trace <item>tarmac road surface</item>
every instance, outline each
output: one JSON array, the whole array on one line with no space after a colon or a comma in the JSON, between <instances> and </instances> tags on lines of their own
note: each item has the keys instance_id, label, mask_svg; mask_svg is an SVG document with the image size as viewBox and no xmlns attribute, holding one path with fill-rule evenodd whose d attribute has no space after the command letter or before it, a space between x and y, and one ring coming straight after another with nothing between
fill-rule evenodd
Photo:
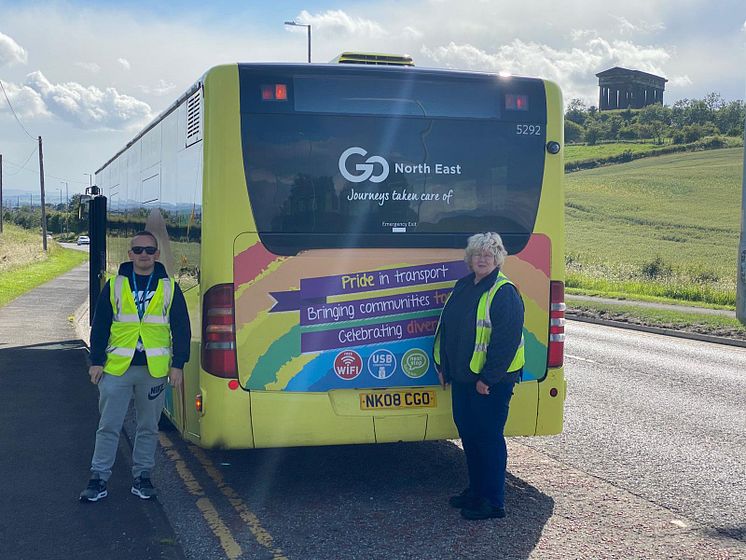
<instances>
[{"instance_id":1,"label":"tarmac road surface","mask_svg":"<svg viewBox=\"0 0 746 560\"><path fill-rule=\"evenodd\" d=\"M440 442L244 451L202 450L186 443L175 432L164 432L154 479L160 491L159 502L145 502L129 494L128 449L124 437L108 498L97 504L77 504L77 495L85 483L96 421L95 388L87 382L84 350L67 321L86 295L86 270L84 266L0 308L0 383L7 401L0 411L0 447L3 451L0 474L6 483L5 499L0 502L0 557L25 559L68 558L187 558L196 560L262 558L324 559L667 558L746 558L737 494L730 501L727 490L743 482L743 429L738 425L743 386L742 350L649 335L646 343L621 330L570 323L567 365L570 393L565 434L558 438L511 439L506 519L466 523L445 501L465 486L465 468L458 442ZM702 410L690 411L686 403L699 399ZM636 460L623 460L633 449Z\"/></svg>"}]
</instances>

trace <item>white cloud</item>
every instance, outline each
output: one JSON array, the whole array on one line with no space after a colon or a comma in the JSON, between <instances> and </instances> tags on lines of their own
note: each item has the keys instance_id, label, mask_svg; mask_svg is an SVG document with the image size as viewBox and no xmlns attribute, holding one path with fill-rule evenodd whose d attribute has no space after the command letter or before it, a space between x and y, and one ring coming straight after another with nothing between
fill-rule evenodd
<instances>
[{"instance_id":1,"label":"white cloud","mask_svg":"<svg viewBox=\"0 0 746 560\"><path fill-rule=\"evenodd\" d=\"M388 34L376 21L359 17L353 17L341 10L329 10L323 13L315 15L311 15L308 11L303 10L297 18L298 23L311 24L313 32L319 31L330 35L343 34L358 36L377 37L382 37Z\"/></svg>"},{"instance_id":2,"label":"white cloud","mask_svg":"<svg viewBox=\"0 0 746 560\"><path fill-rule=\"evenodd\" d=\"M23 64L27 63L27 53L25 49L16 43L16 41L10 37L0 32L0 66L11 65L18 63Z\"/></svg>"},{"instance_id":3,"label":"white cloud","mask_svg":"<svg viewBox=\"0 0 746 560\"><path fill-rule=\"evenodd\" d=\"M406 37L410 39L414 39L418 40L423 38L423 33L418 29L411 26L405 26L402 31L402 34Z\"/></svg>"},{"instance_id":4,"label":"white cloud","mask_svg":"<svg viewBox=\"0 0 746 560\"><path fill-rule=\"evenodd\" d=\"M674 86L678 86L683 87L688 86L694 83L688 75L684 75L682 76L675 76L669 79L669 85Z\"/></svg>"},{"instance_id":5,"label":"white cloud","mask_svg":"<svg viewBox=\"0 0 746 560\"><path fill-rule=\"evenodd\" d=\"M90 129L128 129L142 125L153 116L149 105L130 96L121 94L114 88L100 89L94 86L84 86L75 82L52 84L39 70L27 76L25 86L35 92L43 101L48 111L56 116L81 128Z\"/></svg>"},{"instance_id":6,"label":"white cloud","mask_svg":"<svg viewBox=\"0 0 746 560\"><path fill-rule=\"evenodd\" d=\"M131 65L129 61L126 59L121 57L117 59L117 61L124 69L129 70L131 69Z\"/></svg>"},{"instance_id":7,"label":"white cloud","mask_svg":"<svg viewBox=\"0 0 746 560\"><path fill-rule=\"evenodd\" d=\"M93 73L97 73L102 69L97 63L93 62L74 62L75 66L76 66Z\"/></svg>"},{"instance_id":8,"label":"white cloud","mask_svg":"<svg viewBox=\"0 0 746 560\"><path fill-rule=\"evenodd\" d=\"M598 36L582 33L575 36L585 41L578 46L559 49L537 42L527 42L517 39L500 46L492 53L470 44L456 44L452 41L449 45L432 48L423 45L421 52L437 64L452 68L499 72L504 71L517 75L538 76L556 81L562 88L566 99L579 97L593 104L597 96L597 81L595 73L614 66L627 67L664 76L662 66L671 57L664 49L650 46L641 46L628 41L615 40L609 41Z\"/></svg>"},{"instance_id":9,"label":"white cloud","mask_svg":"<svg viewBox=\"0 0 746 560\"><path fill-rule=\"evenodd\" d=\"M620 34L641 33L653 33L664 30L666 26L661 23L650 23L641 19L635 23L623 16L611 16L618 22L619 26L618 30Z\"/></svg>"},{"instance_id":10,"label":"white cloud","mask_svg":"<svg viewBox=\"0 0 746 560\"><path fill-rule=\"evenodd\" d=\"M31 118L50 115L40 94L33 89L24 85L20 85L3 81L3 87L17 115L22 118ZM11 112L4 100L0 98L0 112Z\"/></svg>"},{"instance_id":11,"label":"white cloud","mask_svg":"<svg viewBox=\"0 0 746 560\"><path fill-rule=\"evenodd\" d=\"M167 81L163 79L159 79L155 86L139 85L137 88L145 94L150 95L162 96L172 91L176 88L176 84Z\"/></svg>"}]
</instances>

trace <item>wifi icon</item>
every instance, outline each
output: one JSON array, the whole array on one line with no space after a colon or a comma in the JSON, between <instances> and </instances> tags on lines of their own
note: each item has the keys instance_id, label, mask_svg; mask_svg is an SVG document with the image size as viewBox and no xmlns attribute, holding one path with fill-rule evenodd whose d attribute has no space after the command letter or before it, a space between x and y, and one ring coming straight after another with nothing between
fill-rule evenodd
<instances>
[{"instance_id":1,"label":"wifi icon","mask_svg":"<svg viewBox=\"0 0 746 560\"><path fill-rule=\"evenodd\" d=\"M359 376L362 370L362 358L357 352L349 350L341 352L335 357L334 364L334 373L341 379L347 381L352 380Z\"/></svg>"}]
</instances>

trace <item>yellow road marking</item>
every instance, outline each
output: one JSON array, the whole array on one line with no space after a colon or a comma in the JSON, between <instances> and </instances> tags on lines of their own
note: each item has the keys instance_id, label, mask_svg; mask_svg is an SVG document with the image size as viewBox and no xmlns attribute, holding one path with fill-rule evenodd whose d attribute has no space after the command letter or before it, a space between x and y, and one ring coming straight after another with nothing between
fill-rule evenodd
<instances>
[{"instance_id":1,"label":"yellow road marking","mask_svg":"<svg viewBox=\"0 0 746 560\"><path fill-rule=\"evenodd\" d=\"M167 436L161 432L159 436L161 444L166 454L174 464L177 472L183 481L190 494L198 497L196 504L208 525L219 541L228 559L235 560L241 556L242 550L225 524L199 483L188 468L186 464Z\"/></svg>"},{"instance_id":2,"label":"yellow road marking","mask_svg":"<svg viewBox=\"0 0 746 560\"><path fill-rule=\"evenodd\" d=\"M226 484L221 473L213 464L203 450L193 445L189 445L188 449L202 465L207 473L234 508L240 517L248 527L258 543L272 553L273 560L288 560L281 548L275 547L272 536L267 530L263 528L258 518L246 505L239 496L230 486Z\"/></svg>"}]
</instances>

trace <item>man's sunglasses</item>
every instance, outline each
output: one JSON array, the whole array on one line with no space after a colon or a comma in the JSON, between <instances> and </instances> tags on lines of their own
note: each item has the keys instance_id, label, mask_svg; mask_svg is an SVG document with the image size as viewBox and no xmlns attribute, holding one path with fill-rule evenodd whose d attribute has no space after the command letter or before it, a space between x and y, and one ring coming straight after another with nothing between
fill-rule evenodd
<instances>
[{"instance_id":1,"label":"man's sunglasses","mask_svg":"<svg viewBox=\"0 0 746 560\"><path fill-rule=\"evenodd\" d=\"M146 247L140 246L134 246L130 248L132 252L137 255L141 254L144 250L148 255L154 255L158 249L155 247L150 246Z\"/></svg>"}]
</instances>

